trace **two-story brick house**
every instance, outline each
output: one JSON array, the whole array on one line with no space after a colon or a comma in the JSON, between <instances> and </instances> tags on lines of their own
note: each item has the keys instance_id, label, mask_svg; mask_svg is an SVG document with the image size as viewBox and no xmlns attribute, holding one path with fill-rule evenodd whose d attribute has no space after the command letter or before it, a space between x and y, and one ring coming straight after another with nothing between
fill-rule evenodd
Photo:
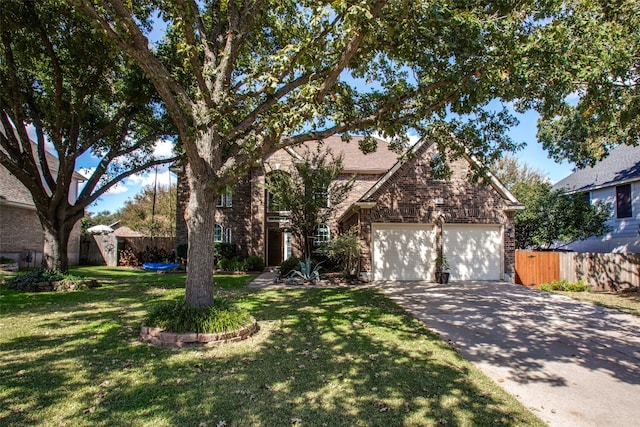
<instances>
[{"instance_id":1,"label":"two-story brick house","mask_svg":"<svg viewBox=\"0 0 640 427\"><path fill-rule=\"evenodd\" d=\"M433 178L432 160L437 154L434 144L422 139L409 150L409 155L401 156L391 150L386 142L380 140L374 153L364 154L360 151L357 137L345 144L338 135L324 140L321 145L337 155L342 155L344 168L339 180L347 180L355 176L355 183L347 199L339 205L332 207L332 217L326 228L320 228L318 237L324 239L353 226L357 227L362 245L361 271L364 276L376 280L433 280L436 253L441 247L450 262L452 279L509 280L513 279L515 240L512 220L514 212L522 207L512 194L491 175L488 185L471 184L468 179L473 159L460 159L450 164L453 174L449 180ZM306 150L315 150L318 143L308 143L300 147L280 150L267 158L219 198L216 214L216 241L234 242L243 256L256 255L263 257L268 265L277 265L297 250L286 230L286 213L275 210L264 187L267 174L287 172ZM183 212L188 194L184 180L179 179L179 212ZM186 228L183 222L177 225L177 242L186 242Z\"/></svg>"}]
</instances>

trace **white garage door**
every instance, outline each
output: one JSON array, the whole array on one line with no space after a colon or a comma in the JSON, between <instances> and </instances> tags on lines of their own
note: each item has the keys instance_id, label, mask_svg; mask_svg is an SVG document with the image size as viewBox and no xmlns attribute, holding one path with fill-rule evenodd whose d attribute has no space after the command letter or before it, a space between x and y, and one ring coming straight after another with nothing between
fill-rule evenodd
<instances>
[{"instance_id":1,"label":"white garage door","mask_svg":"<svg viewBox=\"0 0 640 427\"><path fill-rule=\"evenodd\" d=\"M433 224L373 224L372 233L373 252L372 267L374 280L432 280L435 255L435 228Z\"/></svg>"},{"instance_id":2,"label":"white garage door","mask_svg":"<svg viewBox=\"0 0 640 427\"><path fill-rule=\"evenodd\" d=\"M500 280L503 262L503 244L501 225L459 225L445 224L443 230L443 249L449 263L451 272L450 280Z\"/></svg>"}]
</instances>

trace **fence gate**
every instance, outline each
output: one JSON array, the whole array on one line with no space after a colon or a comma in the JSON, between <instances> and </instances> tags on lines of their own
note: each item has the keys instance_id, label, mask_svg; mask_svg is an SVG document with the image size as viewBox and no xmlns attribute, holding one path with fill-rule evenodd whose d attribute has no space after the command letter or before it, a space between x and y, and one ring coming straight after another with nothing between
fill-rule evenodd
<instances>
[{"instance_id":1,"label":"fence gate","mask_svg":"<svg viewBox=\"0 0 640 427\"><path fill-rule=\"evenodd\" d=\"M515 280L517 284L522 284L528 286L551 282L560 279L560 260L558 252L515 251Z\"/></svg>"}]
</instances>

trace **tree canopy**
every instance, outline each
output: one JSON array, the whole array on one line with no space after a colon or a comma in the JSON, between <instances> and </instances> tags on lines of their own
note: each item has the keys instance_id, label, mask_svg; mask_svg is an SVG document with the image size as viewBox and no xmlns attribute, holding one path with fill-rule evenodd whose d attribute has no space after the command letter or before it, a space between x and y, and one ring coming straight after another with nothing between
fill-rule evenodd
<instances>
[{"instance_id":1,"label":"tree canopy","mask_svg":"<svg viewBox=\"0 0 640 427\"><path fill-rule=\"evenodd\" d=\"M532 31L508 79L521 88L520 99L516 105L521 109L534 108L542 114L538 124L538 139L554 159L574 162L579 167L591 165L608 154L610 148L618 144L637 145L640 140L640 33L640 2L625 0L571 0L549 4L551 8L534 22Z\"/></svg>"},{"instance_id":2,"label":"tree canopy","mask_svg":"<svg viewBox=\"0 0 640 427\"><path fill-rule=\"evenodd\" d=\"M593 205L581 194L565 194L560 191L554 191L551 184L540 172L511 156L507 156L494 164L493 172L510 190L526 208L516 213L514 218L516 245L517 249L547 249L556 244L566 243L604 234L609 228L606 223L610 217L611 205L600 202Z\"/></svg>"},{"instance_id":3,"label":"tree canopy","mask_svg":"<svg viewBox=\"0 0 640 427\"><path fill-rule=\"evenodd\" d=\"M122 224L127 226L136 231L142 232L147 236L175 236L176 190L176 185L169 186L159 186L155 188L151 186L144 187L134 198L126 201L124 206L117 213L118 217Z\"/></svg>"},{"instance_id":4,"label":"tree canopy","mask_svg":"<svg viewBox=\"0 0 640 427\"><path fill-rule=\"evenodd\" d=\"M50 269L67 270L67 244L70 231L84 213L84 209L125 177L167 160L156 159L152 154L154 141L170 134L162 117L162 109L154 89L138 67L110 43L108 39L87 20L63 2L52 0L34 2L28 1L7 0L0 2L0 164L9 170L30 192L45 235L45 262ZM87 177L75 200L70 195L76 192L71 188L78 159L90 154L99 159L96 167Z\"/></svg>"}]
</instances>

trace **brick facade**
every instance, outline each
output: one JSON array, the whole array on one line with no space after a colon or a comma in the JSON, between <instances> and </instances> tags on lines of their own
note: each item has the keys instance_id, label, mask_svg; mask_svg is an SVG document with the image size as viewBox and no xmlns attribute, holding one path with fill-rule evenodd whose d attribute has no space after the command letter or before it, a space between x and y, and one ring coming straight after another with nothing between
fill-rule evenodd
<instances>
[{"instance_id":1,"label":"brick facade","mask_svg":"<svg viewBox=\"0 0 640 427\"><path fill-rule=\"evenodd\" d=\"M26 187L5 168L0 165L0 255L19 261L20 267L37 266L41 265L44 240L44 234L30 194ZM81 225L79 220L71 232L68 245L68 256L70 265L77 265L79 261ZM72 185L70 189L69 199L73 200L77 196L76 191L77 182L79 177L74 176ZM30 262L26 259L30 253Z\"/></svg>"},{"instance_id":2,"label":"brick facade","mask_svg":"<svg viewBox=\"0 0 640 427\"><path fill-rule=\"evenodd\" d=\"M368 166L358 169L353 158L349 159L351 169L337 179L344 182L355 176L354 188L346 200L335 208L329 225L333 233L348 230L352 225L358 228L362 246L361 271L371 272L371 253L372 223L422 223L437 224L438 230L437 246L441 246L440 236L443 224L489 224L502 226L504 236L503 245L504 272L507 279L513 275L515 260L515 242L513 230L513 203L507 200L494 186L469 183L470 164L467 159L459 159L450 164L453 174L449 180L433 180L430 159L435 153L435 145L423 143L412 159L400 164L399 168L392 174L385 175L396 161L395 154L385 162L385 169L374 169ZM267 259L268 253L269 230L276 231L283 228L277 221L277 216L271 215L266 211L265 177L274 171L290 171L296 156L287 150L281 150L265 159L263 164L238 181L233 188L233 206L217 208L215 214L216 223L232 230L233 240L242 256L257 255ZM177 225L177 241L186 240L186 229ZM179 190L179 204L184 205L188 194ZM181 207L177 216L184 211Z\"/></svg>"}]
</instances>

